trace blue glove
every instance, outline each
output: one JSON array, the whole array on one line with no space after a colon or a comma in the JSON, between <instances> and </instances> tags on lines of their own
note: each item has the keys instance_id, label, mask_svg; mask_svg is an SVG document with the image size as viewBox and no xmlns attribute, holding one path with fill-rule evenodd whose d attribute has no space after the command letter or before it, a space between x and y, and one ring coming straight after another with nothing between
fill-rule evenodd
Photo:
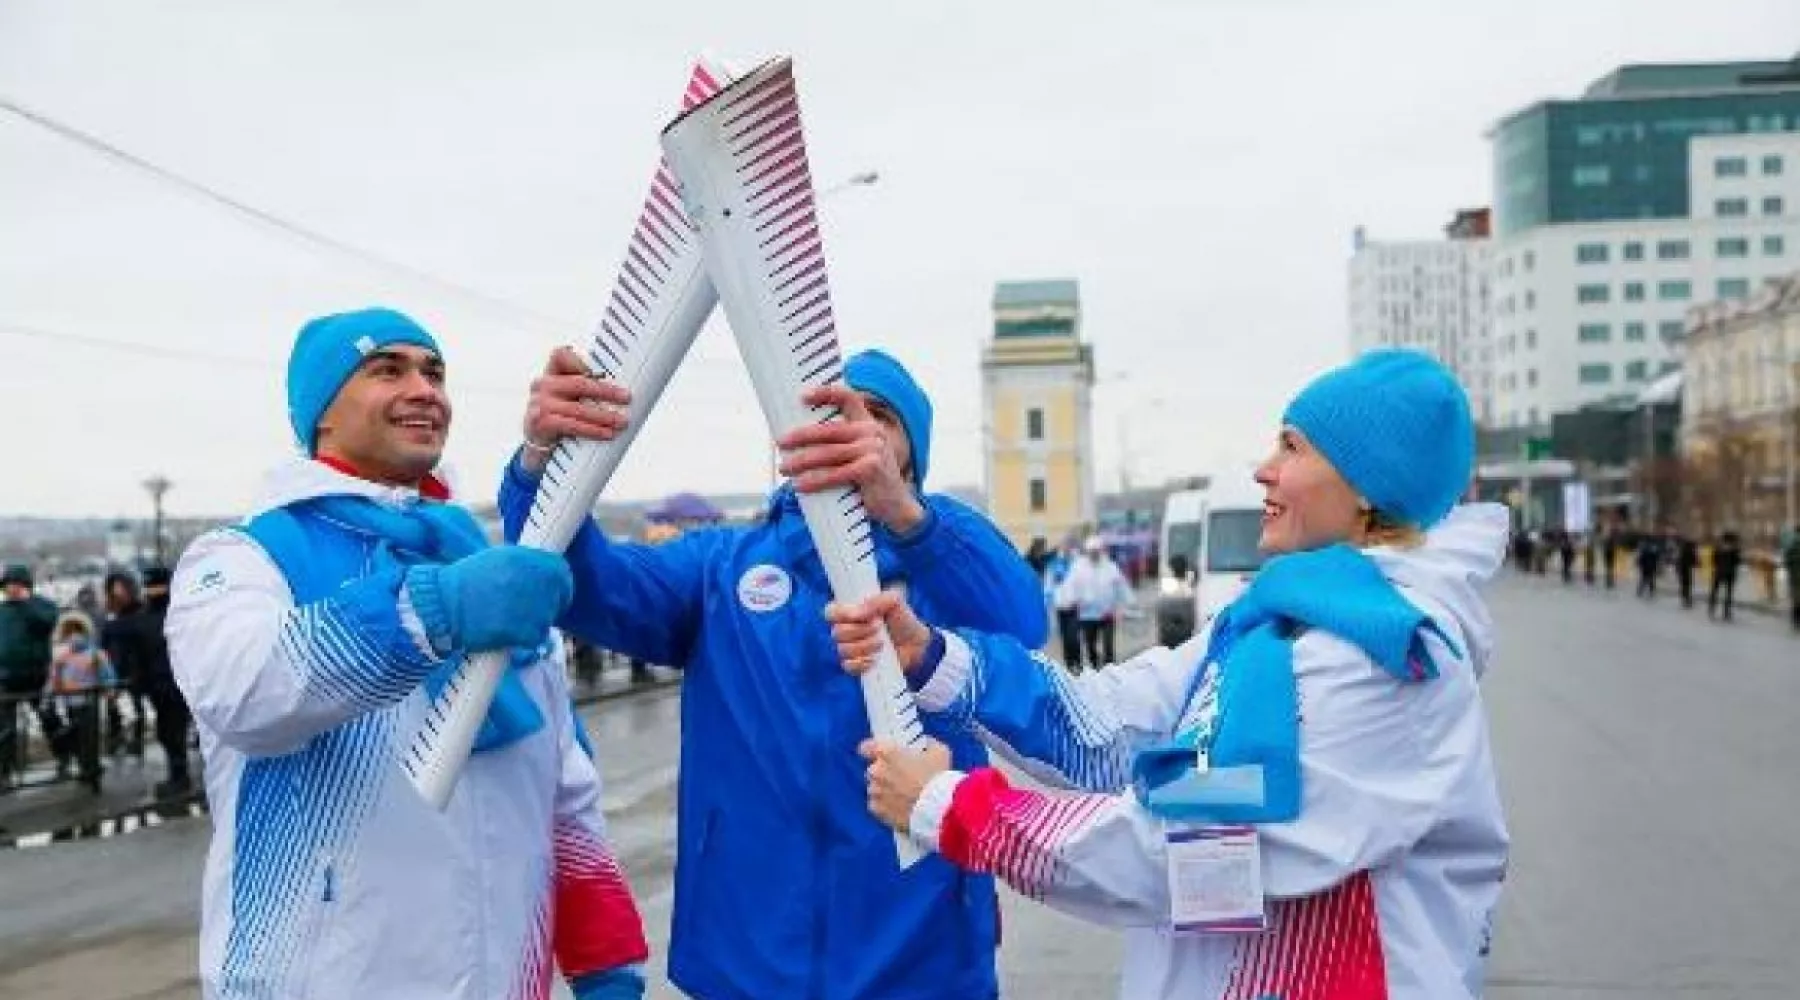
<instances>
[{"instance_id":1,"label":"blue glove","mask_svg":"<svg viewBox=\"0 0 1800 1000\"><path fill-rule=\"evenodd\" d=\"M577 1000L640 1000L644 996L645 982L640 968L636 966L621 966L616 968L575 977L568 982Z\"/></svg>"},{"instance_id":2,"label":"blue glove","mask_svg":"<svg viewBox=\"0 0 1800 1000\"><path fill-rule=\"evenodd\" d=\"M537 645L571 600L573 585L571 573L562 556L511 545L486 549L447 565L418 565L406 571L406 591L435 651L441 656L455 651L480 652L511 647Z\"/></svg>"}]
</instances>

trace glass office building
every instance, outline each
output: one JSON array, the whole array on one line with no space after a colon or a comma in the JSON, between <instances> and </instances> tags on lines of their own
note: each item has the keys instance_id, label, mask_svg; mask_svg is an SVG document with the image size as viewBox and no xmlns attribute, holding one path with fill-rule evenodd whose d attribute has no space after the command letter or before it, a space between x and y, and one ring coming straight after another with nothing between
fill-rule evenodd
<instances>
[{"instance_id":1,"label":"glass office building","mask_svg":"<svg viewBox=\"0 0 1800 1000\"><path fill-rule=\"evenodd\" d=\"M1542 102L1519 111L1498 124L1493 131L1496 232L1501 238L1546 224L1687 217L1689 210L1688 143L1694 136L1774 132L1800 132L1800 56L1793 61L1623 67L1592 85L1579 100Z\"/></svg>"}]
</instances>

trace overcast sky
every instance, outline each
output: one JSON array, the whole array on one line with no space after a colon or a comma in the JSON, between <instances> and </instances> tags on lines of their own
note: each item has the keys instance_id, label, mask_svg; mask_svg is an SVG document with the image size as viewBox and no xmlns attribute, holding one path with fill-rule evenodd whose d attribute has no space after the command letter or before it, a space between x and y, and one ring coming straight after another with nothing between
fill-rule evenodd
<instances>
[{"instance_id":1,"label":"overcast sky","mask_svg":"<svg viewBox=\"0 0 1800 1000\"><path fill-rule=\"evenodd\" d=\"M466 493L488 496L517 437L525 385L552 344L582 340L608 292L658 150L655 142L698 51L745 61L784 52L795 56L816 182L824 189L859 171L879 170L879 184L840 191L823 208L835 301L848 348L882 344L909 362L937 403L936 485L980 482L979 355L995 280L1076 277L1100 373L1095 426L1101 487L1117 486L1122 462L1138 482L1197 472L1256 453L1301 380L1347 355L1345 265L1357 223L1379 238L1434 237L1455 208L1489 201L1488 125L1540 97L1571 95L1622 62L1788 57L1800 43L1800 5L1791 0L1172 0L1158 3L998 0L976 3L597 2L0 0L0 94L255 207L520 308L454 292L249 221L3 112L0 119L0 514L142 514L140 481L158 471L175 481L168 508L181 514L237 512L289 444L280 371L295 328L311 315L379 302L414 313L446 345L456 412L449 456ZM674 382L608 493L618 499L766 486L766 433L727 330L715 320ZM149 344L164 356L98 348L75 337Z\"/></svg>"}]
</instances>

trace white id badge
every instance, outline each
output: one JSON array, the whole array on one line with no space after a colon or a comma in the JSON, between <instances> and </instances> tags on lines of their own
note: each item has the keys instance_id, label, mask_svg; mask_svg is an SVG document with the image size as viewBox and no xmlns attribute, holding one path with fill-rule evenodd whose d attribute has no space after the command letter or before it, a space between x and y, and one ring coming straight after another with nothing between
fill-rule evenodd
<instances>
[{"instance_id":1,"label":"white id badge","mask_svg":"<svg viewBox=\"0 0 1800 1000\"><path fill-rule=\"evenodd\" d=\"M1171 923L1174 931L1194 933L1255 933L1268 929L1261 878L1260 847L1255 827L1245 825L1214 825L1183 828L1165 828L1167 871L1171 903Z\"/></svg>"}]
</instances>

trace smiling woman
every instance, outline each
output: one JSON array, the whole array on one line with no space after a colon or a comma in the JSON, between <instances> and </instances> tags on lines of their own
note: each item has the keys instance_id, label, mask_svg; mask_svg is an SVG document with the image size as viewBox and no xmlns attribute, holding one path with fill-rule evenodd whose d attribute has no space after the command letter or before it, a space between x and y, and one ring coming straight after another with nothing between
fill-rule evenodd
<instances>
[{"instance_id":1,"label":"smiling woman","mask_svg":"<svg viewBox=\"0 0 1800 1000\"><path fill-rule=\"evenodd\" d=\"M1297 427L1284 426L1278 435L1276 451L1256 470L1255 480L1266 489L1259 548L1265 556L1298 551L1346 540L1360 547L1383 545L1409 547L1422 543L1423 535L1417 528L1396 519L1359 495L1332 463Z\"/></svg>"},{"instance_id":2,"label":"smiling woman","mask_svg":"<svg viewBox=\"0 0 1800 1000\"><path fill-rule=\"evenodd\" d=\"M928 719L971 732L1060 791L1014 788L999 770L956 771L937 745L922 751L865 744L869 808L961 868L998 875L1032 898L1128 933L1122 997L1331 997L1340 1000L1444 1000L1479 996L1491 917L1508 853L1477 682L1489 656L1491 621L1476 588L1497 570L1508 518L1494 505L1456 508L1473 472L1474 430L1465 393L1446 369L1421 353L1379 350L1312 380L1287 406L1273 453L1254 474L1264 491L1260 546L1271 557L1199 638L1073 678L1008 638L927 627L896 593L828 611L845 668L856 673L867 637L885 625Z\"/></svg>"}]
</instances>

